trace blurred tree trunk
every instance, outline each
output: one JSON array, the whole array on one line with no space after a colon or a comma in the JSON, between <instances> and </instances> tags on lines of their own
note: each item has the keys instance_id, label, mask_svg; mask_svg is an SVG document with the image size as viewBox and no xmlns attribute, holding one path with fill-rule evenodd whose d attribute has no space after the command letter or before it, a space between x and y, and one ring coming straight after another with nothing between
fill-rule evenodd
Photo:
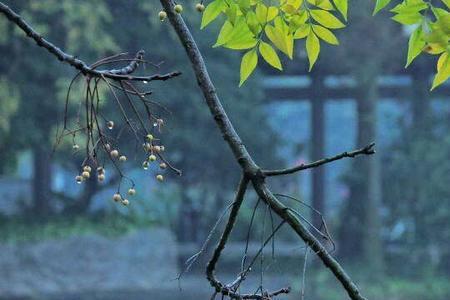
<instances>
[{"instance_id":1,"label":"blurred tree trunk","mask_svg":"<svg viewBox=\"0 0 450 300\"><path fill-rule=\"evenodd\" d=\"M88 212L91 203L94 196L98 190L98 183L95 177L94 179L86 180L83 191L81 195L76 201L71 203L64 208L63 214L74 215L80 215Z\"/></svg>"},{"instance_id":2,"label":"blurred tree trunk","mask_svg":"<svg viewBox=\"0 0 450 300\"><path fill-rule=\"evenodd\" d=\"M341 220L342 224L339 233L339 252L344 257L364 261L366 268L374 275L383 269L383 257L380 233L380 226L381 186L378 154L360 159L356 158L353 163L350 185L350 195L343 212ZM377 80L379 72L375 63L368 63L354 75L357 82L357 120L358 124L357 147L366 145L376 140L377 110L378 91Z\"/></svg>"},{"instance_id":3,"label":"blurred tree trunk","mask_svg":"<svg viewBox=\"0 0 450 300\"><path fill-rule=\"evenodd\" d=\"M325 124L324 112L325 100L322 94L323 88L323 76L318 76L316 75L312 77L311 105L312 109L311 127L312 129L312 133L311 140L312 138L311 158L313 161L321 159L325 157ZM325 214L325 168L322 167L312 169L312 206L317 210L323 214ZM312 224L319 229L322 224L322 219L318 214L312 213Z\"/></svg>"},{"instance_id":4,"label":"blurred tree trunk","mask_svg":"<svg viewBox=\"0 0 450 300\"><path fill-rule=\"evenodd\" d=\"M37 216L41 217L49 214L50 212L51 185L52 181L52 172L51 167L50 152L45 144L39 144L33 145L32 151L33 153L34 168L32 201L33 200L32 208L32 212Z\"/></svg>"}]
</instances>

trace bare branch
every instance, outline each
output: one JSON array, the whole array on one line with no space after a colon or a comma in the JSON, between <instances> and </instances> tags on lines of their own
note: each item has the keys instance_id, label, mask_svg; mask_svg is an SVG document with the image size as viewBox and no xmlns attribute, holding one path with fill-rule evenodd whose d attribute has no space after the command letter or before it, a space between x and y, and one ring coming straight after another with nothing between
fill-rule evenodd
<instances>
[{"instance_id":1,"label":"bare branch","mask_svg":"<svg viewBox=\"0 0 450 300\"><path fill-rule=\"evenodd\" d=\"M335 156L327 158L322 159L311 163L306 164L302 164L291 168L282 169L278 170L263 170L263 174L267 176L275 176L286 175L290 174L307 169L315 168L328 163L345 158L353 158L360 155L370 155L375 154L375 150L373 149L376 143L372 143L360 149L349 152L344 152Z\"/></svg>"},{"instance_id":2,"label":"bare branch","mask_svg":"<svg viewBox=\"0 0 450 300\"><path fill-rule=\"evenodd\" d=\"M29 25L20 15L16 13L3 3L0 1L0 13L4 14L8 19L24 31L28 37L34 40L38 46L45 48L59 60L67 63L75 68L85 75L89 75L93 77L105 77L110 79L119 80L145 81L166 80L179 76L182 73L177 71L165 74L157 74L149 76L130 76L129 74L135 70L138 64L136 61L132 61L127 67L117 70L106 70L100 71L90 67L83 61L73 56L66 53L56 46L44 38ZM142 56L144 54L138 52L138 55Z\"/></svg>"}]
</instances>

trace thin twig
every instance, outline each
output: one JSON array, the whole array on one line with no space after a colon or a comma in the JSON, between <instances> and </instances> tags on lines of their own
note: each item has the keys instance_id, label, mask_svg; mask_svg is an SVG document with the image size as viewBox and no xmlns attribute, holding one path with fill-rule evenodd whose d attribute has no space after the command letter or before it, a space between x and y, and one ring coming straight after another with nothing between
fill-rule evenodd
<instances>
[{"instance_id":1,"label":"thin twig","mask_svg":"<svg viewBox=\"0 0 450 300\"><path fill-rule=\"evenodd\" d=\"M375 143L371 143L363 148L349 152L344 152L335 156L327 158L322 159L311 163L305 164L301 164L295 167L277 170L263 170L263 174L267 176L275 176L286 175L290 174L307 169L315 168L328 163L345 158L353 158L359 155L371 155L376 153L374 149Z\"/></svg>"}]
</instances>

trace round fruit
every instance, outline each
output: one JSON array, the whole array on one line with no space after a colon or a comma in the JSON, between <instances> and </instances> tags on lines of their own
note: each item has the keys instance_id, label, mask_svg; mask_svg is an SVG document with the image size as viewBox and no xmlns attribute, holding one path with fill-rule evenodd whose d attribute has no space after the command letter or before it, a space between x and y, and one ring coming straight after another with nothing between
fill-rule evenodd
<instances>
[{"instance_id":1,"label":"round fruit","mask_svg":"<svg viewBox=\"0 0 450 300\"><path fill-rule=\"evenodd\" d=\"M114 127L114 122L112 121L108 121L107 124L108 129L112 130Z\"/></svg>"},{"instance_id":2,"label":"round fruit","mask_svg":"<svg viewBox=\"0 0 450 300\"><path fill-rule=\"evenodd\" d=\"M123 155L119 157L119 161L121 162L125 162L127 159L127 157Z\"/></svg>"},{"instance_id":3,"label":"round fruit","mask_svg":"<svg viewBox=\"0 0 450 300\"><path fill-rule=\"evenodd\" d=\"M165 179L164 178L163 175L160 174L156 176L156 179L161 182Z\"/></svg>"},{"instance_id":4,"label":"round fruit","mask_svg":"<svg viewBox=\"0 0 450 300\"><path fill-rule=\"evenodd\" d=\"M83 167L83 170L87 172L91 172L91 167L87 165Z\"/></svg>"},{"instance_id":5,"label":"round fruit","mask_svg":"<svg viewBox=\"0 0 450 300\"><path fill-rule=\"evenodd\" d=\"M153 155L153 154L149 156L149 160L152 162L157 160L155 159L157 159L155 155Z\"/></svg>"},{"instance_id":6,"label":"round fruit","mask_svg":"<svg viewBox=\"0 0 450 300\"><path fill-rule=\"evenodd\" d=\"M203 4L199 3L197 3L196 6L196 10L199 12L203 12L205 10L205 6Z\"/></svg>"},{"instance_id":7,"label":"round fruit","mask_svg":"<svg viewBox=\"0 0 450 300\"><path fill-rule=\"evenodd\" d=\"M183 9L182 5L178 4L174 6L174 9L176 13L180 14L183 10Z\"/></svg>"},{"instance_id":8,"label":"round fruit","mask_svg":"<svg viewBox=\"0 0 450 300\"><path fill-rule=\"evenodd\" d=\"M167 17L167 13L164 11L160 11L159 13L159 17L160 21L164 21Z\"/></svg>"},{"instance_id":9,"label":"round fruit","mask_svg":"<svg viewBox=\"0 0 450 300\"><path fill-rule=\"evenodd\" d=\"M82 176L85 180L86 179L90 178L90 173L86 171L82 172Z\"/></svg>"},{"instance_id":10,"label":"round fruit","mask_svg":"<svg viewBox=\"0 0 450 300\"><path fill-rule=\"evenodd\" d=\"M129 204L129 200L128 199L124 199L120 202L125 206L128 206Z\"/></svg>"},{"instance_id":11,"label":"round fruit","mask_svg":"<svg viewBox=\"0 0 450 300\"><path fill-rule=\"evenodd\" d=\"M119 202L122 198L120 194L117 193L113 195L113 199L115 202Z\"/></svg>"},{"instance_id":12,"label":"round fruit","mask_svg":"<svg viewBox=\"0 0 450 300\"><path fill-rule=\"evenodd\" d=\"M154 136L152 134L148 134L146 137L148 141L152 141L154 138Z\"/></svg>"},{"instance_id":13,"label":"round fruit","mask_svg":"<svg viewBox=\"0 0 450 300\"><path fill-rule=\"evenodd\" d=\"M167 164L163 162L161 163L160 163L159 167L162 169L166 169L167 168Z\"/></svg>"},{"instance_id":14,"label":"round fruit","mask_svg":"<svg viewBox=\"0 0 450 300\"><path fill-rule=\"evenodd\" d=\"M134 188L130 188L128 191L128 193L131 197L132 196L136 194L136 190Z\"/></svg>"},{"instance_id":15,"label":"round fruit","mask_svg":"<svg viewBox=\"0 0 450 300\"><path fill-rule=\"evenodd\" d=\"M111 157L116 158L120 155L119 154L118 150L112 150L110 153Z\"/></svg>"},{"instance_id":16,"label":"round fruit","mask_svg":"<svg viewBox=\"0 0 450 300\"><path fill-rule=\"evenodd\" d=\"M78 176L75 177L77 183L80 184L82 183L83 179L83 177L78 175Z\"/></svg>"},{"instance_id":17,"label":"round fruit","mask_svg":"<svg viewBox=\"0 0 450 300\"><path fill-rule=\"evenodd\" d=\"M142 165L143 169L146 170L148 169L149 165L150 164L146 161L144 161Z\"/></svg>"},{"instance_id":18,"label":"round fruit","mask_svg":"<svg viewBox=\"0 0 450 300\"><path fill-rule=\"evenodd\" d=\"M98 176L98 180L99 182L103 182L105 179L105 175L103 174L99 174Z\"/></svg>"}]
</instances>

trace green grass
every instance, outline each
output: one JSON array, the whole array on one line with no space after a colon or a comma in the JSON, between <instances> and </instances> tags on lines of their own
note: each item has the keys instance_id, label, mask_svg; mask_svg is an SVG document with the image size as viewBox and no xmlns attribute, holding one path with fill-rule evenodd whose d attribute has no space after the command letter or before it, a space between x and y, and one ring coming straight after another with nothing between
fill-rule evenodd
<instances>
[{"instance_id":1,"label":"green grass","mask_svg":"<svg viewBox=\"0 0 450 300\"><path fill-rule=\"evenodd\" d=\"M26 217L4 218L0 218L0 243L16 243L34 241L66 238L72 236L77 236L95 233L108 237L113 237L122 235L139 228L148 228L154 224L153 221L116 214L109 215L87 216L64 217L60 216L48 218L41 221L33 221Z\"/></svg>"}]
</instances>

